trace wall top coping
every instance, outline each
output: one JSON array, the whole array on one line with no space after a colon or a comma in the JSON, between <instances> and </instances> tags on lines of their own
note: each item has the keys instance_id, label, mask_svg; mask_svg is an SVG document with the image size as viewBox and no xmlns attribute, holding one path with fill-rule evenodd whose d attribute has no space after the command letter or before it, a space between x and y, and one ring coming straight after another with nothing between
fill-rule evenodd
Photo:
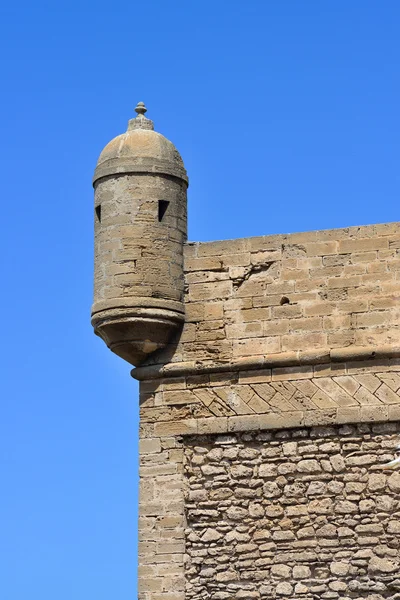
<instances>
[{"instance_id":1,"label":"wall top coping","mask_svg":"<svg viewBox=\"0 0 400 600\"><path fill-rule=\"evenodd\" d=\"M234 360L222 363L201 363L194 361L164 364L157 364L135 368L131 372L132 378L142 381L169 377L214 373L233 372L243 370L254 370L264 368L285 367L347 362L394 358L400 358L400 346L367 346L363 347L349 346L344 348L326 349L320 349L312 351L296 351L280 353Z\"/></svg>"},{"instance_id":2,"label":"wall top coping","mask_svg":"<svg viewBox=\"0 0 400 600\"><path fill-rule=\"evenodd\" d=\"M255 244L262 243L265 249L280 245L286 242L291 244L298 243L308 243L328 241L340 241L344 239L356 239L373 238L383 236L387 236L399 233L400 227L400 222L396 222L382 223L358 226L353 226L340 228L317 230L303 232L283 233L232 239L208 241L201 242L195 241L189 241L185 245L187 255L197 255L198 250L207 249L208 254L214 246L216 250L224 252L230 248L234 249L236 253L252 249Z\"/></svg>"}]
</instances>

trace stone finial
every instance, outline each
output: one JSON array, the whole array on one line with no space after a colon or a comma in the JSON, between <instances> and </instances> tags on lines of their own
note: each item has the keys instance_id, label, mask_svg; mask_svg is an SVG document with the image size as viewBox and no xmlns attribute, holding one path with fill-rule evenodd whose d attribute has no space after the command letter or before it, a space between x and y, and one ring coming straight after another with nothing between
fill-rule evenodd
<instances>
[{"instance_id":1,"label":"stone finial","mask_svg":"<svg viewBox=\"0 0 400 600\"><path fill-rule=\"evenodd\" d=\"M144 103L142 102L138 102L137 107L136 105L135 112L139 115L144 115L147 111L147 109Z\"/></svg>"},{"instance_id":2,"label":"stone finial","mask_svg":"<svg viewBox=\"0 0 400 600\"><path fill-rule=\"evenodd\" d=\"M128 124L128 130L141 129L154 130L154 125L153 121L145 117L145 113L147 112L147 108L143 102L139 102L135 108L135 112L138 114L135 118L130 120Z\"/></svg>"}]
</instances>

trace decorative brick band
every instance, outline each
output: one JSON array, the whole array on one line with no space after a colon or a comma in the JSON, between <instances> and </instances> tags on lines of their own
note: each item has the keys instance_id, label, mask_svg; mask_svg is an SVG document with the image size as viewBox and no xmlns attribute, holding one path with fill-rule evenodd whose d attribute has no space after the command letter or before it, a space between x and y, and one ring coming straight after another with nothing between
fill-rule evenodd
<instances>
[{"instance_id":1,"label":"decorative brick band","mask_svg":"<svg viewBox=\"0 0 400 600\"><path fill-rule=\"evenodd\" d=\"M243 371L236 373L198 375L149 381L141 384L141 426L144 437L155 437L198 434L209 434L349 423L380 422L400 420L400 364L398 359L300 367L288 367L269 370Z\"/></svg>"},{"instance_id":2,"label":"decorative brick band","mask_svg":"<svg viewBox=\"0 0 400 600\"><path fill-rule=\"evenodd\" d=\"M166 365L158 364L135 368L131 372L132 377L140 381L151 380L160 378L204 374L222 372L233 372L266 368L284 367L346 362L351 361L359 361L394 358L400 358L400 347L394 346L349 346L342 348L285 352L231 361L224 363L214 363L206 364L193 361L176 363L170 363Z\"/></svg>"}]
</instances>

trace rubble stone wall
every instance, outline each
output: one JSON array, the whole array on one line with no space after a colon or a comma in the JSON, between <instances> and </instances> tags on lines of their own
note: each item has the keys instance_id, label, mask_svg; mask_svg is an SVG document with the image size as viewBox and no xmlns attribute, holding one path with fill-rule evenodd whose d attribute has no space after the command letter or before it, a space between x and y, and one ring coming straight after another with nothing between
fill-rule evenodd
<instances>
[{"instance_id":1,"label":"rubble stone wall","mask_svg":"<svg viewBox=\"0 0 400 600\"><path fill-rule=\"evenodd\" d=\"M399 439L400 423L323 427L213 436L193 436L185 439L185 506L187 521L185 533L186 545L186 599L206 598L211 600L297 598L306 600L346 598L379 600L398 597L400 556L400 473L383 471L379 465L391 458Z\"/></svg>"}]
</instances>

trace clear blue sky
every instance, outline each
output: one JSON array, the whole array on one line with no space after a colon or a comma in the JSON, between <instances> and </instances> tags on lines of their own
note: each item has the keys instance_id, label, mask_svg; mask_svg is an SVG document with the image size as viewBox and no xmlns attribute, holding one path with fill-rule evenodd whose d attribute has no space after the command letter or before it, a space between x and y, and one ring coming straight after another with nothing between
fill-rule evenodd
<instances>
[{"instance_id":1,"label":"clear blue sky","mask_svg":"<svg viewBox=\"0 0 400 600\"><path fill-rule=\"evenodd\" d=\"M92 333L89 318L92 290L92 174L99 151L112 137L124 131L138 99L145 101L158 130L172 140L181 152L189 174L189 231L191 240L222 239L398 220L400 121L399 45L400 7L398 0L375 1L365 0L248 0L150 0L141 3L92 1L22 2L5 4L0 13L2 143L0 148L2 225L1 246L2 307L0 463L1 474L0 597L5 600L115 600L135 598L137 487L137 385L129 376L130 367L109 352Z\"/></svg>"}]
</instances>

